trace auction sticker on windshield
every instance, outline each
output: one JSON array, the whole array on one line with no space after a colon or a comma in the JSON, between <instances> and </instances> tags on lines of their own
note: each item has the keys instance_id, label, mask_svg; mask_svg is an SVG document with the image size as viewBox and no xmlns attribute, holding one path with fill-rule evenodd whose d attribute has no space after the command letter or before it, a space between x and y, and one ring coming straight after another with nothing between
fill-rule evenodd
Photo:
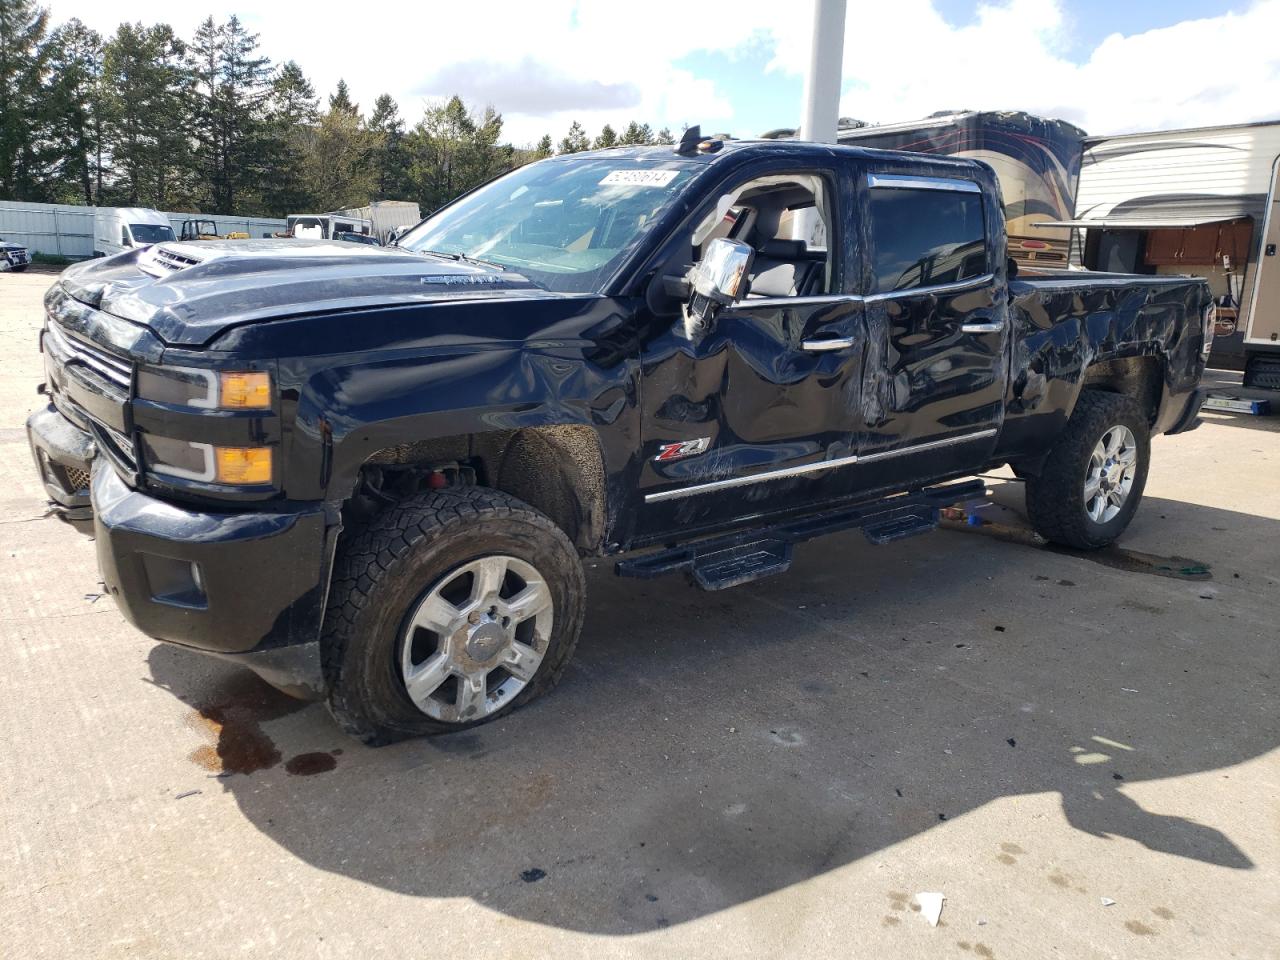
<instances>
[{"instance_id":1,"label":"auction sticker on windshield","mask_svg":"<svg viewBox=\"0 0 1280 960\"><path fill-rule=\"evenodd\" d=\"M670 184L678 174L677 170L615 170L608 173L598 185L643 186L664 187Z\"/></svg>"}]
</instances>

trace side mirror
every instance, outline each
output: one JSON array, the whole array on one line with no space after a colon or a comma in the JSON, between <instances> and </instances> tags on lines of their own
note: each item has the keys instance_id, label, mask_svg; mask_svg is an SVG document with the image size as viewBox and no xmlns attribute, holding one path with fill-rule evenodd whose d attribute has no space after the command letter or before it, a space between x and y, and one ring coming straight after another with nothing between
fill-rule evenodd
<instances>
[{"instance_id":1,"label":"side mirror","mask_svg":"<svg viewBox=\"0 0 1280 960\"><path fill-rule=\"evenodd\" d=\"M692 290L687 309L690 325L688 332L692 334L709 326L720 309L740 299L744 293L754 259L755 250L745 243L724 238L718 238L708 243L699 262L691 269L688 278Z\"/></svg>"}]
</instances>

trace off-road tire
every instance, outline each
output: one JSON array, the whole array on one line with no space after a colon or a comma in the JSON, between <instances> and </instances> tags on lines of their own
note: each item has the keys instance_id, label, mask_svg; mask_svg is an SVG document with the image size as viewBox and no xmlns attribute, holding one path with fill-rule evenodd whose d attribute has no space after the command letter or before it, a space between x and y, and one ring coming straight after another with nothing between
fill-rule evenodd
<instances>
[{"instance_id":1,"label":"off-road tire","mask_svg":"<svg viewBox=\"0 0 1280 960\"><path fill-rule=\"evenodd\" d=\"M11 267L11 271L15 273L21 273L26 271L29 265L27 264L24 264Z\"/></svg>"},{"instance_id":2,"label":"off-road tire","mask_svg":"<svg viewBox=\"0 0 1280 960\"><path fill-rule=\"evenodd\" d=\"M387 509L340 545L327 604L321 645L330 712L345 732L373 746L413 736L454 732L496 719L551 689L559 680L576 645L584 616L585 580L581 562L570 540L549 518L512 496L485 487L446 489L412 498ZM444 574L473 560L492 554L510 555L535 565L549 587L556 608L548 647L537 674L504 708L482 719L463 723L447 723L429 717L417 708L406 691L399 665L404 623L422 595Z\"/></svg>"},{"instance_id":3,"label":"off-road tire","mask_svg":"<svg viewBox=\"0 0 1280 960\"><path fill-rule=\"evenodd\" d=\"M1139 403L1130 396L1098 390L1089 389L1082 392L1065 429L1051 449L1037 477L1027 477L1025 488L1027 513L1035 531L1051 542L1079 549L1098 549L1113 543L1125 530L1139 506L1147 477L1150 453L1150 435L1147 417ZM1084 484L1092 452L1105 433L1117 424L1128 427L1137 442L1138 462L1131 490L1117 515L1104 523L1096 522L1085 509Z\"/></svg>"}]
</instances>

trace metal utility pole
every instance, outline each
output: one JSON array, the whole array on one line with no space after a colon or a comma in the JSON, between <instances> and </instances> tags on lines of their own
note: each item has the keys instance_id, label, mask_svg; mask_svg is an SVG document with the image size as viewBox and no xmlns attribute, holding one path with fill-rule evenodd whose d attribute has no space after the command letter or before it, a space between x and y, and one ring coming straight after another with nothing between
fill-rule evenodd
<instances>
[{"instance_id":1,"label":"metal utility pole","mask_svg":"<svg viewBox=\"0 0 1280 960\"><path fill-rule=\"evenodd\" d=\"M846 4L846 0L814 0L814 11L810 59L804 87L802 117L797 139L834 144L837 140ZM820 224L817 209L807 208L797 212L792 225L792 239L804 240L810 247L826 245L826 236L819 231Z\"/></svg>"},{"instance_id":2,"label":"metal utility pole","mask_svg":"<svg viewBox=\"0 0 1280 960\"><path fill-rule=\"evenodd\" d=\"M799 139L835 144L837 137L846 5L846 0L814 0L814 14L810 59L804 87L802 116Z\"/></svg>"}]
</instances>

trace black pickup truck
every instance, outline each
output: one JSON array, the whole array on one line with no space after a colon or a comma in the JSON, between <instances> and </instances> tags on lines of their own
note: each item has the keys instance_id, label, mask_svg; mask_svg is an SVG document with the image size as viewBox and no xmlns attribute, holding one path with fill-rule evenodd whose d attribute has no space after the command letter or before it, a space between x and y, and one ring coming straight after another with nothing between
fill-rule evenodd
<instances>
[{"instance_id":1,"label":"black pickup truck","mask_svg":"<svg viewBox=\"0 0 1280 960\"><path fill-rule=\"evenodd\" d=\"M974 473L1007 463L1026 483L1028 512L1038 532L1060 544L1095 549L1116 539L1137 509L1148 470L1149 437L1194 426L1213 317L1204 280L1081 273L1013 277L995 173L979 162L803 143L686 141L682 145L573 154L522 167L446 205L389 248L293 239L160 244L69 268L48 293L42 338L49 404L27 424L38 468L54 506L68 519L92 521L101 576L123 613L148 635L244 663L284 690L325 700L344 729L368 742L458 729L499 716L551 687L564 669L585 617L582 557L616 556L618 573L643 577L682 571L710 590L785 571L794 544L830 531L859 527L876 543L932 528L940 507L982 493Z\"/></svg>"}]
</instances>

